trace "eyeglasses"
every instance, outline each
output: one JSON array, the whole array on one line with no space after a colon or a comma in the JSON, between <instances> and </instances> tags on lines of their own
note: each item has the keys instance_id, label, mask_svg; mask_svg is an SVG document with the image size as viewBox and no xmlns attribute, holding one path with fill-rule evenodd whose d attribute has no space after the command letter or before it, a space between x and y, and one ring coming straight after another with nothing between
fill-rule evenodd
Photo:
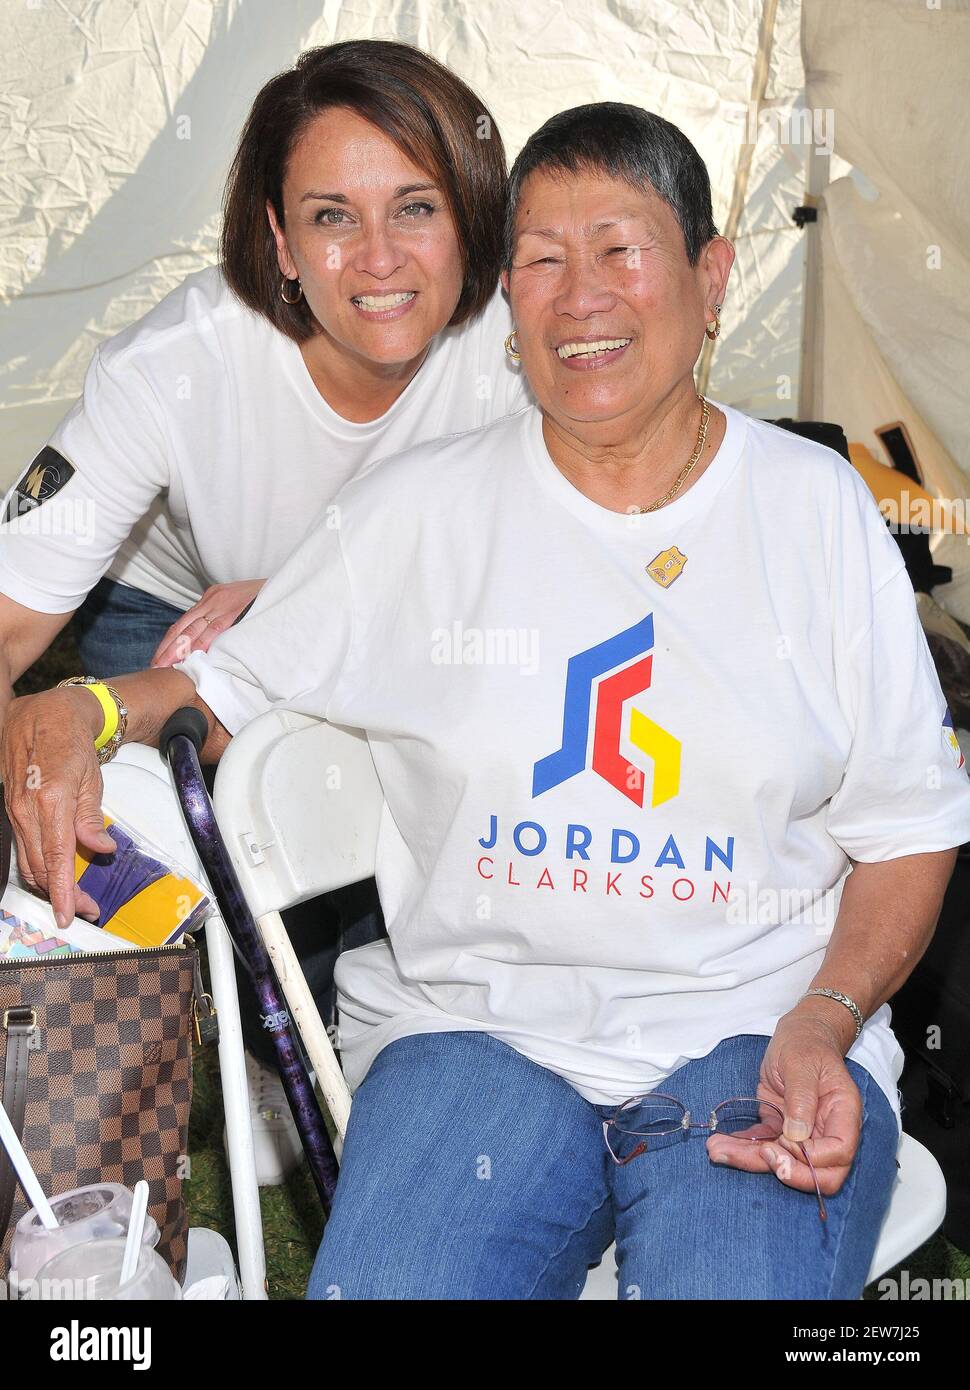
<instances>
[{"instance_id":1,"label":"eyeglasses","mask_svg":"<svg viewBox=\"0 0 970 1390\"><path fill-rule=\"evenodd\" d=\"M650 1093L625 1101L602 1126L607 1150L617 1165L626 1165L647 1151L689 1137L691 1130L704 1129L711 1134L720 1133L755 1144L778 1140L783 1135L784 1115L780 1108L768 1101L751 1097L737 1097L722 1102L713 1109L707 1122L692 1123L689 1111L674 1097L657 1093ZM814 1181L820 1221L827 1221L827 1215L816 1172L803 1142L798 1144Z\"/></svg>"}]
</instances>

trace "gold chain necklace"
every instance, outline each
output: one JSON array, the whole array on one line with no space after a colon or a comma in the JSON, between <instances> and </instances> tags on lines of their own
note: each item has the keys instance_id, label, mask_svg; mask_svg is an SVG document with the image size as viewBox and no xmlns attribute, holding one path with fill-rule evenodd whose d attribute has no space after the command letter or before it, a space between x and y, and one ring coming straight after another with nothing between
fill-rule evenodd
<instances>
[{"instance_id":1,"label":"gold chain necklace","mask_svg":"<svg viewBox=\"0 0 970 1390\"><path fill-rule=\"evenodd\" d=\"M709 404L703 396L697 396L702 405L702 416L695 448L688 462L670 490L657 500L645 507L635 508L635 514L644 514L652 512L666 504L679 490L695 466L703 450L706 439L710 413Z\"/></svg>"}]
</instances>

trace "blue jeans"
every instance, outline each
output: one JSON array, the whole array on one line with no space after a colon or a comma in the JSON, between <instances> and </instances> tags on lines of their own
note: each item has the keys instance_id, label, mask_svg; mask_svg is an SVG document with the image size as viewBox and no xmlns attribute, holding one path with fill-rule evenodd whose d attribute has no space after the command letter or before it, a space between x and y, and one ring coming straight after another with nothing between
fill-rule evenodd
<instances>
[{"instance_id":1,"label":"blue jeans","mask_svg":"<svg viewBox=\"0 0 970 1390\"><path fill-rule=\"evenodd\" d=\"M864 1102L864 1121L854 1165L838 1194L826 1198L828 1221L820 1222L816 1198L784 1186L772 1173L752 1174L710 1163L702 1130L618 1168L606 1152L601 1123L615 1107L589 1104L563 1079L483 1032L444 1032L407 1036L383 1048L354 1095L335 1200L309 1282L308 1299L577 1299L588 1272L615 1238L621 1299L851 1300L862 1293L896 1173L897 1124L887 1097L861 1066L846 1062ZM725 1040L705 1057L687 1062L656 1088L679 1098L699 1118L731 1096L755 1094L768 1037L742 1034Z\"/></svg>"},{"instance_id":2,"label":"blue jeans","mask_svg":"<svg viewBox=\"0 0 970 1390\"><path fill-rule=\"evenodd\" d=\"M86 673L104 677L147 669L167 628L183 615L183 611L141 590L104 578L96 585L71 621ZM303 903L281 914L324 1022L332 1023L335 1011L334 965L341 950L368 943L385 934L375 883L372 879ZM275 1050L263 1027L250 979L234 955L243 1037L246 1048L267 1067L276 1067ZM211 791L214 768L205 768L206 779Z\"/></svg>"},{"instance_id":3,"label":"blue jeans","mask_svg":"<svg viewBox=\"0 0 970 1390\"><path fill-rule=\"evenodd\" d=\"M104 578L91 591L72 619L72 628L85 669L85 673L105 677L147 669L167 628L184 615L184 611L144 591Z\"/></svg>"}]
</instances>

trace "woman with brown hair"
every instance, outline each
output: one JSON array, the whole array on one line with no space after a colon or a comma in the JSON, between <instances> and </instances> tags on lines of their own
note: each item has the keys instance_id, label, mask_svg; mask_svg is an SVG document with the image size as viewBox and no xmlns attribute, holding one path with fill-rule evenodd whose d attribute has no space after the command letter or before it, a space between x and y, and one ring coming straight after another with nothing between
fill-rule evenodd
<instances>
[{"instance_id":1,"label":"woman with brown hair","mask_svg":"<svg viewBox=\"0 0 970 1390\"><path fill-rule=\"evenodd\" d=\"M259 92L242 133L226 186L221 264L191 275L147 315L96 349L80 399L5 500L0 527L0 700L9 701L13 685L74 614L84 668L93 674L171 665L227 629L302 541L339 488L366 463L424 440L481 425L515 410L528 398L502 347L512 325L498 284L506 170L502 139L484 103L449 70L419 50L395 42L353 41L310 50ZM253 1062L250 1067L260 1178L274 1182L297 1146L273 1077ZM334 931L325 931L319 904L290 929L326 1015L335 953ZM243 1013L248 1048L270 1064L257 1019ZM93 517L93 526L47 525L56 512ZM369 939L377 924L358 920L355 940ZM94 835L89 848L105 850L104 836Z\"/></svg>"}]
</instances>

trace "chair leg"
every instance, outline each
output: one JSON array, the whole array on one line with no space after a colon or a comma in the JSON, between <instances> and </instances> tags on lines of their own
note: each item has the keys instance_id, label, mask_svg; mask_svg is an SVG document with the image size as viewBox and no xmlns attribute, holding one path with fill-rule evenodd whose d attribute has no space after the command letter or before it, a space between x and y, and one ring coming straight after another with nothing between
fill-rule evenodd
<instances>
[{"instance_id":1,"label":"chair leg","mask_svg":"<svg viewBox=\"0 0 970 1390\"><path fill-rule=\"evenodd\" d=\"M316 1079L341 1141L345 1135L351 1102L351 1094L342 1073L324 1024L280 914L272 910L256 919L294 1021L316 1075Z\"/></svg>"},{"instance_id":2,"label":"chair leg","mask_svg":"<svg viewBox=\"0 0 970 1390\"><path fill-rule=\"evenodd\" d=\"M207 922L205 932L213 996L219 1022L219 1056L226 1124L228 1156L243 1299L257 1301L267 1299L265 1256L244 1052L231 941L221 917L214 914Z\"/></svg>"}]
</instances>

